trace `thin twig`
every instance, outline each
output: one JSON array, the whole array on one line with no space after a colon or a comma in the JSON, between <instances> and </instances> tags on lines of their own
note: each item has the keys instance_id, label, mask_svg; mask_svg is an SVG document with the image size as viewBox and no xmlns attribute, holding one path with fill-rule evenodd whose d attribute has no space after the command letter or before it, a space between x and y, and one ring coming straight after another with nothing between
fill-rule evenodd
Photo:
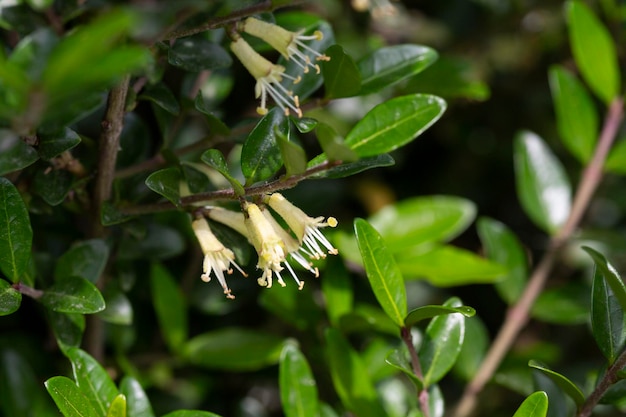
<instances>
[{"instance_id":1,"label":"thin twig","mask_svg":"<svg viewBox=\"0 0 626 417\"><path fill-rule=\"evenodd\" d=\"M467 417L473 413L477 403L477 396L496 371L503 358L510 349L519 333L528 321L531 307L542 290L562 247L570 238L578 226L602 177L604 163L614 140L623 117L623 102L622 98L616 98L610 105L594 155L584 172L575 196L571 211L566 222L557 235L552 238L547 251L533 272L525 289L518 303L511 307L503 324L496 338L477 373L467 386L454 414L457 417Z\"/></svg>"},{"instance_id":2,"label":"thin twig","mask_svg":"<svg viewBox=\"0 0 626 417\"><path fill-rule=\"evenodd\" d=\"M413 342L411 333L409 327L401 327L401 337L409 352L412 366L413 372L420 381L423 381L423 374L419 360L419 358ZM418 399L420 404L420 408L424 417L430 417L429 400L429 396L427 387L423 387L418 393Z\"/></svg>"},{"instance_id":3,"label":"thin twig","mask_svg":"<svg viewBox=\"0 0 626 417\"><path fill-rule=\"evenodd\" d=\"M608 389L620 379L618 372L622 370L626 365L626 352L625 350L607 370L603 377L597 385L593 392L588 397L576 417L587 417L591 416L593 409L598 403Z\"/></svg>"}]
</instances>

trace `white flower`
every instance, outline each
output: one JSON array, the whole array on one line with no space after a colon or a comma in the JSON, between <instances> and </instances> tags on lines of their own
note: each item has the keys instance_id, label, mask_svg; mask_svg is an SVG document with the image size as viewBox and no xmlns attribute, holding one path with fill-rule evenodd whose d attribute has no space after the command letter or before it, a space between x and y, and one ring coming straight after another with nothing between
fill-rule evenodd
<instances>
[{"instance_id":1,"label":"white flower","mask_svg":"<svg viewBox=\"0 0 626 417\"><path fill-rule=\"evenodd\" d=\"M245 32L251 35L262 39L269 44L288 60L293 59L296 64L302 68L304 73L308 72L310 67L315 69L318 74L320 73L319 65L315 64L311 59L312 56L316 61L327 61L331 59L327 56L322 54L305 44L306 41L323 39L323 33L320 31L315 31L313 35L303 35L302 31L296 32L289 31L277 25L270 23L251 17L244 21L242 28Z\"/></svg>"},{"instance_id":2,"label":"white flower","mask_svg":"<svg viewBox=\"0 0 626 417\"><path fill-rule=\"evenodd\" d=\"M267 95L269 95L283 111L288 116L292 110L298 117L302 117L302 112L300 109L298 96L281 84L283 78L290 79L296 83L299 79L284 73L285 69L283 66L273 64L255 51L243 38L239 38L230 45L232 51L250 73L256 80L255 91L255 98L261 98L261 105L257 108L257 112L262 115L267 114Z\"/></svg>"},{"instance_id":3,"label":"white flower","mask_svg":"<svg viewBox=\"0 0 626 417\"><path fill-rule=\"evenodd\" d=\"M206 282L210 281L212 272L214 273L228 298L233 299L235 298L230 289L227 285L224 273L231 274L233 271L230 265L232 264L243 276L248 276L236 263L234 253L223 245L215 236L212 232L206 219L202 218L198 218L192 221L192 227L199 242L204 255L202 280Z\"/></svg>"},{"instance_id":4,"label":"white flower","mask_svg":"<svg viewBox=\"0 0 626 417\"><path fill-rule=\"evenodd\" d=\"M312 258L317 259L326 257L326 253L336 255L338 252L326 238L319 229L326 226L335 227L338 221L333 217L329 217L325 222L323 217L311 218L302 211L287 200L280 193L275 193L266 198L266 203L282 217L293 232L302 246L302 251Z\"/></svg>"}]
</instances>

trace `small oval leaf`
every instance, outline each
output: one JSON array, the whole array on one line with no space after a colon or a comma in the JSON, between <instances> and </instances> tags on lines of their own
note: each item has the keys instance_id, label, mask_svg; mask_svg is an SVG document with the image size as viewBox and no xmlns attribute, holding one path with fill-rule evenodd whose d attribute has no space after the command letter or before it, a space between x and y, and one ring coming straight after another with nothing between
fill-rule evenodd
<instances>
[{"instance_id":1,"label":"small oval leaf","mask_svg":"<svg viewBox=\"0 0 626 417\"><path fill-rule=\"evenodd\" d=\"M266 180L275 174L283 164L282 156L276 138L276 129L288 137L289 137L289 125L288 120L280 108L274 107L261 119L249 135L242 148L241 155L241 165L242 171L246 179L246 186L256 182Z\"/></svg>"},{"instance_id":2,"label":"small oval leaf","mask_svg":"<svg viewBox=\"0 0 626 417\"><path fill-rule=\"evenodd\" d=\"M18 310L21 303L22 296L21 293L14 289L9 283L2 279L0 279L0 316L8 315Z\"/></svg>"},{"instance_id":3,"label":"small oval leaf","mask_svg":"<svg viewBox=\"0 0 626 417\"><path fill-rule=\"evenodd\" d=\"M618 272L607 260L602 254L589 247L583 246L582 249L586 251L591 257L598 271L609 285L615 297L619 303L623 312L626 312L626 286Z\"/></svg>"},{"instance_id":4,"label":"small oval leaf","mask_svg":"<svg viewBox=\"0 0 626 417\"><path fill-rule=\"evenodd\" d=\"M18 282L25 271L31 255L32 238L33 234L27 209L19 193L13 184L5 178L0 177L0 269L13 283Z\"/></svg>"},{"instance_id":5,"label":"small oval leaf","mask_svg":"<svg viewBox=\"0 0 626 417\"><path fill-rule=\"evenodd\" d=\"M467 306L453 307L441 305L427 305L411 310L407 315L405 319L405 326L408 327L412 326L421 320L430 319L437 316L455 313L459 313L467 317L471 317L475 315L476 311L471 307Z\"/></svg>"},{"instance_id":6,"label":"small oval leaf","mask_svg":"<svg viewBox=\"0 0 626 417\"><path fill-rule=\"evenodd\" d=\"M532 394L526 398L517 410L513 417L546 417L548 410L548 397L546 393L542 391L539 391Z\"/></svg>"},{"instance_id":7,"label":"small oval leaf","mask_svg":"<svg viewBox=\"0 0 626 417\"><path fill-rule=\"evenodd\" d=\"M127 404L127 412L130 417L155 417L149 400L145 392L138 381L134 377L125 376L120 383L120 392L125 395Z\"/></svg>"},{"instance_id":8,"label":"small oval leaf","mask_svg":"<svg viewBox=\"0 0 626 417\"><path fill-rule=\"evenodd\" d=\"M62 413L64 417L100 417L104 415L97 412L86 397L72 380L66 377L60 376L56 376L47 380L44 384L48 392Z\"/></svg>"},{"instance_id":9,"label":"small oval leaf","mask_svg":"<svg viewBox=\"0 0 626 417\"><path fill-rule=\"evenodd\" d=\"M118 394L115 398L111 404L107 412L106 417L126 417L126 406L127 408L126 397L122 394Z\"/></svg>"},{"instance_id":10,"label":"small oval leaf","mask_svg":"<svg viewBox=\"0 0 626 417\"><path fill-rule=\"evenodd\" d=\"M585 403L585 397L581 390L571 381L561 374L549 369L543 364L532 359L528 364L531 368L537 369L547 376L565 392L569 396L574 400L575 404L579 407Z\"/></svg>"},{"instance_id":11,"label":"small oval leaf","mask_svg":"<svg viewBox=\"0 0 626 417\"><path fill-rule=\"evenodd\" d=\"M164 267L159 264L153 263L151 270L151 281L152 299L161 332L167 344L172 351L176 352L187 339L188 328L187 317L187 310L183 296L180 289L171 275Z\"/></svg>"},{"instance_id":12,"label":"small oval leaf","mask_svg":"<svg viewBox=\"0 0 626 417\"><path fill-rule=\"evenodd\" d=\"M324 52L331 59L322 63L321 68L324 81L325 91L325 95L327 99L332 99L352 96L358 93L361 88L361 76L355 63L351 57L338 45L333 45Z\"/></svg>"},{"instance_id":13,"label":"small oval leaf","mask_svg":"<svg viewBox=\"0 0 626 417\"><path fill-rule=\"evenodd\" d=\"M282 351L279 366L279 381L281 402L286 417L306 417L319 415L319 405L317 387L310 367L304 356L294 344L286 344Z\"/></svg>"},{"instance_id":14,"label":"small oval leaf","mask_svg":"<svg viewBox=\"0 0 626 417\"><path fill-rule=\"evenodd\" d=\"M591 323L592 333L598 346L608 361L609 366L613 364L617 357L623 349L626 338L624 312L621 307L612 290L604 278L602 273L596 268L593 279L591 305Z\"/></svg>"},{"instance_id":15,"label":"small oval leaf","mask_svg":"<svg viewBox=\"0 0 626 417\"><path fill-rule=\"evenodd\" d=\"M164 197L175 205L179 206L180 198L180 182L183 178L179 168L173 167L156 171L146 178L145 183L148 188Z\"/></svg>"},{"instance_id":16,"label":"small oval leaf","mask_svg":"<svg viewBox=\"0 0 626 417\"><path fill-rule=\"evenodd\" d=\"M81 391L88 399L94 409L98 411L100 415L106 415L107 411L116 397L119 393L114 383L104 368L91 356L86 352L80 349L72 348L67 350L66 354L72 365L74 377L78 386Z\"/></svg>"},{"instance_id":17,"label":"small oval leaf","mask_svg":"<svg viewBox=\"0 0 626 417\"><path fill-rule=\"evenodd\" d=\"M105 302L99 290L90 282L82 278L70 276L57 280L57 282L45 290L39 301L46 306L57 312L91 314L101 311L105 308Z\"/></svg>"},{"instance_id":18,"label":"small oval leaf","mask_svg":"<svg viewBox=\"0 0 626 417\"><path fill-rule=\"evenodd\" d=\"M54 271L54 275L56 279L61 279L72 276L83 278L94 284L98 281L106 265L109 255L109 249L104 240L98 239L92 239L79 242L74 245L59 258Z\"/></svg>"}]
</instances>

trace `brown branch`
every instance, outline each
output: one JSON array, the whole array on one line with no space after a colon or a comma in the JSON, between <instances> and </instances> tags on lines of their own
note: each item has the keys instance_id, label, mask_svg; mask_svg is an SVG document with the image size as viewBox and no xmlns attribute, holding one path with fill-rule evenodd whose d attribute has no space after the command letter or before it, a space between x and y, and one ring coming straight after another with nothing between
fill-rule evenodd
<instances>
[{"instance_id":1,"label":"brown branch","mask_svg":"<svg viewBox=\"0 0 626 417\"><path fill-rule=\"evenodd\" d=\"M576 417L587 417L591 416L593 409L598 403L603 396L610 387L621 379L618 375L618 372L622 370L626 365L626 351L624 351L608 369L594 390L586 400Z\"/></svg>"},{"instance_id":2,"label":"brown branch","mask_svg":"<svg viewBox=\"0 0 626 417\"><path fill-rule=\"evenodd\" d=\"M416 349L412 339L410 328L406 327L401 327L401 337L409 352L412 366L413 372L420 381L423 381L423 374ZM429 400L428 387L423 387L418 393L418 399L420 404L420 408L424 417L430 417Z\"/></svg>"},{"instance_id":3,"label":"brown branch","mask_svg":"<svg viewBox=\"0 0 626 417\"><path fill-rule=\"evenodd\" d=\"M616 98L610 105L594 155L584 172L580 183L577 189L569 216L565 224L551 240L547 251L533 272L527 285L518 303L511 307L501 328L477 373L467 386L454 415L458 417L466 417L472 414L477 404L477 396L496 371L503 358L510 349L521 330L529 320L529 312L536 299L541 292L563 245L570 239L580 222L602 177L604 163L614 140L623 117L623 102L622 98Z\"/></svg>"}]
</instances>

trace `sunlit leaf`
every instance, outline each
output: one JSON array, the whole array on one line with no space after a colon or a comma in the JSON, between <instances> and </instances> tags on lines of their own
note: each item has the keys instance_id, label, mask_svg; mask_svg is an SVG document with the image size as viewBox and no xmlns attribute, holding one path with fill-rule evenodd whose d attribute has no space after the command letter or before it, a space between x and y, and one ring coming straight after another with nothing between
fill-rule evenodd
<instances>
[{"instance_id":1,"label":"sunlit leaf","mask_svg":"<svg viewBox=\"0 0 626 417\"><path fill-rule=\"evenodd\" d=\"M537 369L547 376L563 390L568 396L574 400L575 404L579 407L585 403L585 397L581 390L571 381L563 375L551 370L544 365L537 361L531 360L528 365L532 368Z\"/></svg>"},{"instance_id":2,"label":"sunlit leaf","mask_svg":"<svg viewBox=\"0 0 626 417\"><path fill-rule=\"evenodd\" d=\"M72 364L74 377L80 390L87 398L94 409L101 415L105 415L111 404L119 393L111 378L99 362L83 350L75 348L70 348L66 353Z\"/></svg>"},{"instance_id":3,"label":"sunlit leaf","mask_svg":"<svg viewBox=\"0 0 626 417\"><path fill-rule=\"evenodd\" d=\"M62 413L64 417L101 417L105 415L104 413L100 414L95 409L84 394L73 381L68 378L61 376L56 376L47 380L44 384L48 392Z\"/></svg>"},{"instance_id":4,"label":"sunlit leaf","mask_svg":"<svg viewBox=\"0 0 626 417\"><path fill-rule=\"evenodd\" d=\"M118 394L113 401L107 412L106 417L126 417L126 397L122 394Z\"/></svg>"},{"instance_id":5,"label":"sunlit leaf","mask_svg":"<svg viewBox=\"0 0 626 417\"><path fill-rule=\"evenodd\" d=\"M608 361L611 366L623 349L626 338L626 324L624 318L624 311L616 298L607 282L600 271L596 269L594 274L592 291L591 306L591 323L592 333L598 346Z\"/></svg>"},{"instance_id":6,"label":"sunlit leaf","mask_svg":"<svg viewBox=\"0 0 626 417\"><path fill-rule=\"evenodd\" d=\"M246 179L246 186L269 178L277 172L283 164L281 153L277 142L276 135L277 128L284 135L289 137L289 124L287 119L280 108L274 107L261 119L249 135L244 143L241 154L241 165L242 171Z\"/></svg>"},{"instance_id":7,"label":"sunlit leaf","mask_svg":"<svg viewBox=\"0 0 626 417\"><path fill-rule=\"evenodd\" d=\"M14 289L6 280L0 279L0 316L8 315L18 310L21 303L22 297L21 293Z\"/></svg>"},{"instance_id":8,"label":"sunlit leaf","mask_svg":"<svg viewBox=\"0 0 626 417\"><path fill-rule=\"evenodd\" d=\"M622 311L626 311L626 286L618 272L607 260L602 254L591 248L583 246L582 249L586 251L590 255L593 260L598 272L610 286L614 296L621 306Z\"/></svg>"},{"instance_id":9,"label":"sunlit leaf","mask_svg":"<svg viewBox=\"0 0 626 417\"><path fill-rule=\"evenodd\" d=\"M155 417L149 399L138 381L131 377L127 376L122 379L120 386L120 392L125 395L127 406L127 413L129 417Z\"/></svg>"},{"instance_id":10,"label":"sunlit leaf","mask_svg":"<svg viewBox=\"0 0 626 417\"><path fill-rule=\"evenodd\" d=\"M546 393L542 391L539 391L532 394L526 398L520 406L515 413L513 417L546 417L548 410L548 397Z\"/></svg>"},{"instance_id":11,"label":"sunlit leaf","mask_svg":"<svg viewBox=\"0 0 626 417\"><path fill-rule=\"evenodd\" d=\"M334 45L327 49L325 53L331 60L323 62L321 66L322 74L324 79L325 93L327 99L334 98L350 97L358 93L361 88L361 76L355 63L351 57L338 45Z\"/></svg>"},{"instance_id":12,"label":"sunlit leaf","mask_svg":"<svg viewBox=\"0 0 626 417\"><path fill-rule=\"evenodd\" d=\"M279 383L282 403L284 412L286 417L302 417L317 416L319 413L319 404L316 383L309 365L303 354L292 344L286 344L283 349L281 354L279 366Z\"/></svg>"}]
</instances>

